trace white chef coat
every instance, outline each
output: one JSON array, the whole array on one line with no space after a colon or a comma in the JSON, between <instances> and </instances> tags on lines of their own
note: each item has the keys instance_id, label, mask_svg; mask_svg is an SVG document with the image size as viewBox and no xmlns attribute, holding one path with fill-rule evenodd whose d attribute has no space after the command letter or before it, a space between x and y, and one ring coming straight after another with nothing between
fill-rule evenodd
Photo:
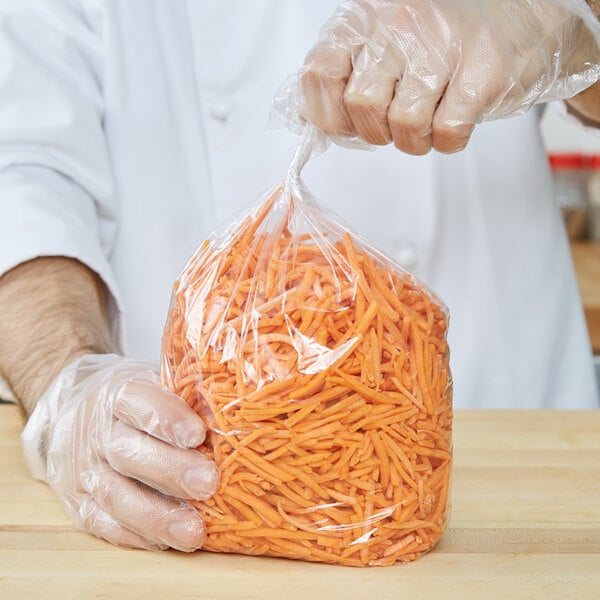
<instances>
[{"instance_id":1,"label":"white chef coat","mask_svg":"<svg viewBox=\"0 0 600 600\"><path fill-rule=\"evenodd\" d=\"M75 256L100 274L113 296L115 323L120 317L127 354L157 360L172 282L206 235L235 212L247 206L283 177L298 140L291 132L266 128L273 93L281 81L297 69L336 2L319 0L88 0L0 0L0 274L35 255ZM389 147L371 153L334 147L307 165L304 180L317 198L341 214L357 231L412 270L447 302L451 316L450 338L455 407L598 407L588 340L560 213L552 198L551 181L534 113L525 117L479 126L467 150L454 156L409 157Z\"/></svg>"}]
</instances>

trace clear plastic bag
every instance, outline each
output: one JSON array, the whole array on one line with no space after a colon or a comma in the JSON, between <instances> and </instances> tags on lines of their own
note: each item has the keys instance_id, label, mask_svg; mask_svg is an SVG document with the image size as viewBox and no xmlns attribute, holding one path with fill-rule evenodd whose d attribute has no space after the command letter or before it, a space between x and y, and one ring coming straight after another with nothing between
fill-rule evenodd
<instances>
[{"instance_id":1,"label":"clear plastic bag","mask_svg":"<svg viewBox=\"0 0 600 600\"><path fill-rule=\"evenodd\" d=\"M347 229L336 216L326 213L302 186L298 174L313 145L306 137L285 182L227 227L205 241L177 279L163 339L162 381L204 417L210 431L203 449L221 468L221 485L213 498L195 504L207 523L205 550L275 556L356 566L385 565L411 560L432 548L446 527L451 460L452 389L446 337L448 314L441 300L411 275Z\"/></svg>"}]
</instances>

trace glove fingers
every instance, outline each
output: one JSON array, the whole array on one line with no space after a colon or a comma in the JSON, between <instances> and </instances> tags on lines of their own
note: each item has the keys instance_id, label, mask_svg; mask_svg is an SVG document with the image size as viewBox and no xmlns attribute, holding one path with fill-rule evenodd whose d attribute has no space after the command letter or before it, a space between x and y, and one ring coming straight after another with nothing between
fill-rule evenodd
<instances>
[{"instance_id":1,"label":"glove fingers","mask_svg":"<svg viewBox=\"0 0 600 600\"><path fill-rule=\"evenodd\" d=\"M343 102L354 133L368 143L378 145L387 145L392 138L388 124L387 112L394 93L394 87L403 68L397 63L393 65L393 69L387 68L386 61L379 60L384 51L379 47L365 46L355 61L352 73L344 92Z\"/></svg>"},{"instance_id":2,"label":"glove fingers","mask_svg":"<svg viewBox=\"0 0 600 600\"><path fill-rule=\"evenodd\" d=\"M430 151L433 143L432 136L432 124L436 108L447 84L447 75L441 70L437 73L430 72L428 79L430 84L426 85L421 78L415 78L412 73L408 73L396 86L395 95L388 112L389 126L394 144L399 149L407 153L415 155L424 155Z\"/></svg>"},{"instance_id":3,"label":"glove fingers","mask_svg":"<svg viewBox=\"0 0 600 600\"><path fill-rule=\"evenodd\" d=\"M424 155L432 148L432 123L434 113L448 83L450 70L449 65L454 59L455 55L448 33L446 20L435 3L421 1L417 2L407 1L398 6L386 30L390 46L402 60L403 64L388 112L389 127L394 144L399 149L412 155Z\"/></svg>"},{"instance_id":4,"label":"glove fingers","mask_svg":"<svg viewBox=\"0 0 600 600\"><path fill-rule=\"evenodd\" d=\"M481 120L481 112L492 94L490 88L482 89L479 93L471 86L465 83L470 80L467 67L460 70L449 84L433 118L432 133L432 142L435 149L443 153L453 153L463 150L466 146L474 129L474 125Z\"/></svg>"},{"instance_id":5,"label":"glove fingers","mask_svg":"<svg viewBox=\"0 0 600 600\"><path fill-rule=\"evenodd\" d=\"M110 439L106 441L106 457L110 465L123 475L136 479L165 494L179 498L192 498L196 500L203 500L213 495L218 487L220 475L217 465L199 451L174 447L135 429L118 420L110 432Z\"/></svg>"},{"instance_id":6,"label":"glove fingers","mask_svg":"<svg viewBox=\"0 0 600 600\"><path fill-rule=\"evenodd\" d=\"M148 540L120 524L105 511L92 497L89 497L81 506L79 510L79 516L82 527L87 531L107 541L116 546L126 548L135 548L158 551L167 549L168 545Z\"/></svg>"},{"instance_id":7,"label":"glove fingers","mask_svg":"<svg viewBox=\"0 0 600 600\"><path fill-rule=\"evenodd\" d=\"M451 118L452 110L445 107L455 101L453 99L447 101L445 97L441 103L439 108L434 117L432 131L432 145L438 152L449 154L461 151L465 148L469 141L474 128L473 124L466 122L461 118Z\"/></svg>"},{"instance_id":8,"label":"glove fingers","mask_svg":"<svg viewBox=\"0 0 600 600\"><path fill-rule=\"evenodd\" d=\"M328 135L341 134L350 134L351 128L343 109L342 100L347 81L352 70L351 55L349 51L343 48L333 47L326 44L319 44L311 50L306 59L306 63L300 78L308 119L322 131Z\"/></svg>"},{"instance_id":9,"label":"glove fingers","mask_svg":"<svg viewBox=\"0 0 600 600\"><path fill-rule=\"evenodd\" d=\"M116 522L154 544L168 546L188 553L201 547L205 538L205 529L203 521L197 510L184 501L163 495L159 492L114 471L107 464L105 469L99 469L92 472L82 473L82 479L87 490L97 502Z\"/></svg>"},{"instance_id":10,"label":"glove fingers","mask_svg":"<svg viewBox=\"0 0 600 600\"><path fill-rule=\"evenodd\" d=\"M351 1L340 5L329 22L320 30L319 41L310 51L306 57L300 79L307 112L306 118L328 135L355 135L343 101L345 89L353 69L353 62L362 52L362 41L372 37L372 28L376 24L375 9L369 2Z\"/></svg>"},{"instance_id":11,"label":"glove fingers","mask_svg":"<svg viewBox=\"0 0 600 600\"><path fill-rule=\"evenodd\" d=\"M179 397L161 385L156 376L156 380L137 378L128 381L119 391L114 401L113 412L116 417L134 427L170 444L183 448L193 448L198 446L205 440L206 428L201 418Z\"/></svg>"},{"instance_id":12,"label":"glove fingers","mask_svg":"<svg viewBox=\"0 0 600 600\"><path fill-rule=\"evenodd\" d=\"M439 152L450 153L460 151L467 145L475 124L483 122L489 114L499 114L498 109L507 96L514 92L519 82L511 77L509 68L504 62L501 51L497 48L493 32L485 25L475 34L477 40L473 47L478 51L464 49L462 53L447 88L434 116L432 129L433 145Z\"/></svg>"}]
</instances>

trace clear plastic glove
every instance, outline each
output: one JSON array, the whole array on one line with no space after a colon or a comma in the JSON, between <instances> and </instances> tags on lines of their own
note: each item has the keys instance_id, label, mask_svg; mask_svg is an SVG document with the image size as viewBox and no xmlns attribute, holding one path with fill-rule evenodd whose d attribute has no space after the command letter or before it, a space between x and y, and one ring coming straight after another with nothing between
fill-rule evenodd
<instances>
[{"instance_id":1,"label":"clear plastic glove","mask_svg":"<svg viewBox=\"0 0 600 600\"><path fill-rule=\"evenodd\" d=\"M275 100L275 107L294 130L307 119L340 144L361 138L370 144L383 145L393 142L401 150L415 155L426 154L432 147L442 152L454 152L465 148L475 124L525 113L535 103L572 97L600 78L600 25L584 0L351 0L342 3L321 30L318 42L309 53L300 75L302 94L291 81Z\"/></svg>"},{"instance_id":2,"label":"clear plastic glove","mask_svg":"<svg viewBox=\"0 0 600 600\"><path fill-rule=\"evenodd\" d=\"M196 509L183 499L205 500L217 490L220 473L215 464L194 448L203 442L206 430L202 420L179 398L162 386L158 375L149 364L124 359L115 355L86 355L72 363L63 370L40 399L27 424L22 437L25 455L33 476L47 482L53 489L76 525L118 546L158 550L170 547L185 551L192 551L202 546L205 536L204 524Z\"/></svg>"}]
</instances>

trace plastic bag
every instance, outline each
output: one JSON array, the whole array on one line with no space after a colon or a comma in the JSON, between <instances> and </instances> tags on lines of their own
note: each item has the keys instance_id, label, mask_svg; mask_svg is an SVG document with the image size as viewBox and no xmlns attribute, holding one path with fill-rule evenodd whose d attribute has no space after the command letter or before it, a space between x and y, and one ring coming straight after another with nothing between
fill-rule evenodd
<instances>
[{"instance_id":1,"label":"plastic bag","mask_svg":"<svg viewBox=\"0 0 600 600\"><path fill-rule=\"evenodd\" d=\"M313 145L305 139L285 182L222 231L207 238L176 281L163 340L162 380L204 418L210 430L202 450L216 461L222 472L221 484L213 499L194 503L207 523L205 550L275 556L356 566L385 565L411 560L432 548L446 526L451 459L451 383L446 335L449 314L441 301L419 281L350 231L312 199L297 176Z\"/></svg>"}]
</instances>

